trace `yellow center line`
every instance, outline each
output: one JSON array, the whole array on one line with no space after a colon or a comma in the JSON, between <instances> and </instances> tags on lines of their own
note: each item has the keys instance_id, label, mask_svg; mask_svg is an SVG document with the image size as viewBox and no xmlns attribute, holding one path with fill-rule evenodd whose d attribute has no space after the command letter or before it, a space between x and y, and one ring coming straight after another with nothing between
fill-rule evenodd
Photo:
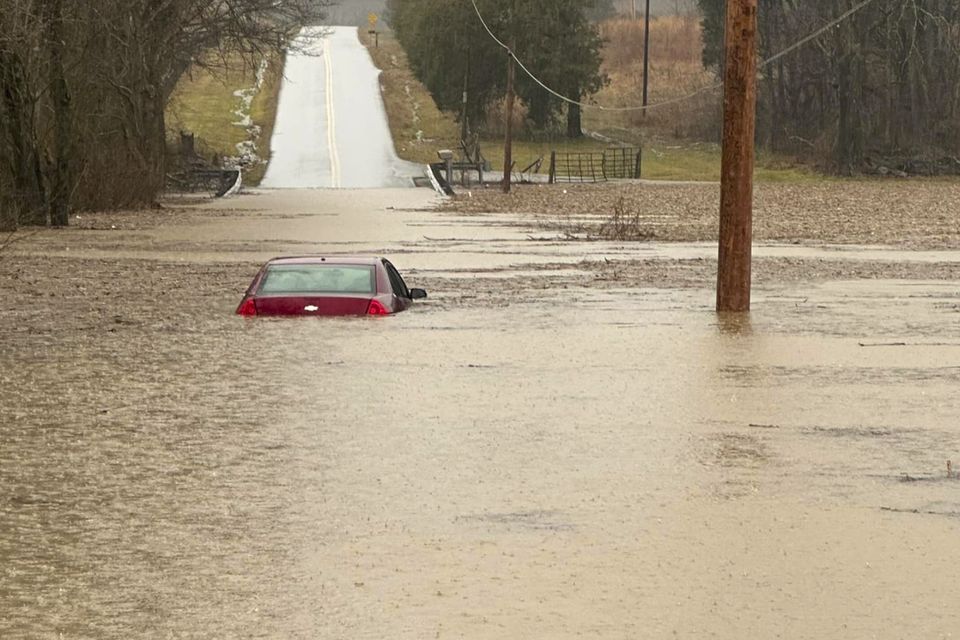
<instances>
[{"instance_id":1,"label":"yellow center line","mask_svg":"<svg viewBox=\"0 0 960 640\"><path fill-rule=\"evenodd\" d=\"M333 87L333 71L331 57L331 49L329 35L324 40L325 73L326 85L326 103L329 157L330 161L331 183L331 188L339 188L341 182L339 157L336 142L336 124L334 108Z\"/></svg>"}]
</instances>

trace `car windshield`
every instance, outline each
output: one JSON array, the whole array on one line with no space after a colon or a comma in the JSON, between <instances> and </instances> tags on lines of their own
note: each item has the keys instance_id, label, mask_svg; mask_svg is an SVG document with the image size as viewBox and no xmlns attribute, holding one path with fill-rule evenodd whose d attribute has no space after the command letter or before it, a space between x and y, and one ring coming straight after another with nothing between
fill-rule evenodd
<instances>
[{"instance_id":1,"label":"car windshield","mask_svg":"<svg viewBox=\"0 0 960 640\"><path fill-rule=\"evenodd\" d=\"M315 293L352 294L375 294L375 279L373 266L355 265L300 264L269 265L259 291L262 294L294 293L299 294Z\"/></svg>"}]
</instances>

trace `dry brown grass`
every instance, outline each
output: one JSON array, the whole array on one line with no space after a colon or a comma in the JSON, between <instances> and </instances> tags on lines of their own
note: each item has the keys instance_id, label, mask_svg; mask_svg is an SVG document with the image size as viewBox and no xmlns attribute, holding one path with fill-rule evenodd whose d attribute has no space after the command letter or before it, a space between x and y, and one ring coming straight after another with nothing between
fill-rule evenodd
<instances>
[{"instance_id":1,"label":"dry brown grass","mask_svg":"<svg viewBox=\"0 0 960 640\"><path fill-rule=\"evenodd\" d=\"M651 22L649 101L652 105L688 96L717 83L715 75L702 67L702 30L698 18L693 15L655 17ZM585 114L586 127L617 135L617 130L629 130L637 137L636 129L642 129L644 137L659 136L705 140L715 139L719 130L720 90L710 90L678 103L649 110L646 116L640 111L622 113L590 110ZM601 24L601 33L605 39L603 70L610 77L610 84L594 97L598 104L621 107L642 105L644 27L642 21L619 18Z\"/></svg>"},{"instance_id":2,"label":"dry brown grass","mask_svg":"<svg viewBox=\"0 0 960 640\"><path fill-rule=\"evenodd\" d=\"M700 65L702 48L702 31L699 19L695 16L665 16L651 19L650 57L662 63L684 63ZM626 18L616 18L600 24L601 35L607 42L604 49L604 64L606 68L618 69L642 62L644 39L644 25L642 20L633 20Z\"/></svg>"},{"instance_id":3,"label":"dry brown grass","mask_svg":"<svg viewBox=\"0 0 960 640\"><path fill-rule=\"evenodd\" d=\"M625 200L622 196L614 202L612 215L598 226L597 232L599 236L606 239L624 241L648 240L655 238L655 232L648 228L639 210L629 211Z\"/></svg>"}]
</instances>

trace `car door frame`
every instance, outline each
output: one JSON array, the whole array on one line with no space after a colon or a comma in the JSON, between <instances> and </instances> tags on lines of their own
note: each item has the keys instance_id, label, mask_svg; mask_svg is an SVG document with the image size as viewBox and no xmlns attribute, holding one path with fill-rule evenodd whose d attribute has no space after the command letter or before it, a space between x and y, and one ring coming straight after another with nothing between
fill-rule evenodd
<instances>
[{"instance_id":1,"label":"car door frame","mask_svg":"<svg viewBox=\"0 0 960 640\"><path fill-rule=\"evenodd\" d=\"M413 301L408 287L402 276L393 264L388 259L382 259L382 263L387 273L396 302L398 306L401 310L405 310L411 306ZM400 291L396 290L399 283Z\"/></svg>"}]
</instances>

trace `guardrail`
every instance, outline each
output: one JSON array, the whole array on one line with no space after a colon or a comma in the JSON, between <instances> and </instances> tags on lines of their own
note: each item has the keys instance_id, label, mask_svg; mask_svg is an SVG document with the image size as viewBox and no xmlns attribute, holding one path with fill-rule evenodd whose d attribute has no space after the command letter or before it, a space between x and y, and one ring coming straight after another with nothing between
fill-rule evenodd
<instances>
[{"instance_id":1,"label":"guardrail","mask_svg":"<svg viewBox=\"0 0 960 640\"><path fill-rule=\"evenodd\" d=\"M168 184L183 192L213 192L217 198L235 194L239 189L242 183L242 172L238 169L193 169L167 175Z\"/></svg>"}]
</instances>

